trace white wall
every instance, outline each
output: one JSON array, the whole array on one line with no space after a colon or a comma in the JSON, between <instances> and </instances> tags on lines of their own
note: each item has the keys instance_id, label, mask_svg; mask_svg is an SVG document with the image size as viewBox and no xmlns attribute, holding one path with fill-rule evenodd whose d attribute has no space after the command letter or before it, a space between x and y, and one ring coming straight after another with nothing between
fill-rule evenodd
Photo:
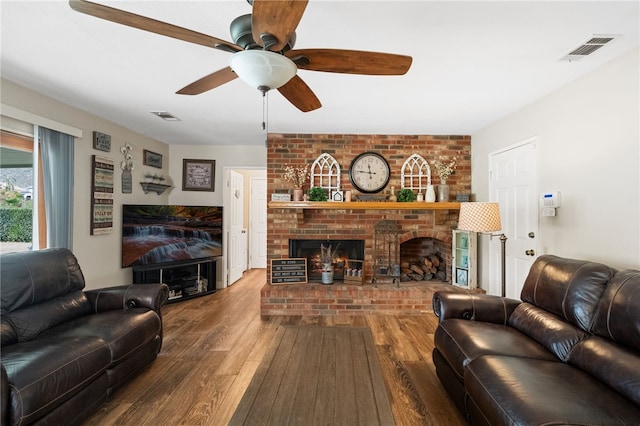
<instances>
[{"instance_id":1,"label":"white wall","mask_svg":"<svg viewBox=\"0 0 640 426\"><path fill-rule=\"evenodd\" d=\"M534 136L538 138L539 191L562 191L562 204L554 218L540 217L539 239L541 252L566 257L598 261L617 268L640 268L640 127L639 66L640 50L635 49L508 117L493 124L472 135L472 189L477 201L489 200L488 160L490 153ZM482 258L480 283L488 283L488 255ZM481 249L488 250L486 243Z\"/></svg>"},{"instance_id":2,"label":"white wall","mask_svg":"<svg viewBox=\"0 0 640 426\"><path fill-rule=\"evenodd\" d=\"M126 204L161 204L222 205L222 169L226 166L247 166L266 167L266 149L254 146L178 146L170 147L166 144L134 132L106 120L37 93L2 78L0 84L1 104L81 130L84 135L75 142L74 191L74 209L73 250L83 271L88 289L132 283L131 268L121 268L121 205ZM119 147L128 142L134 147L133 156L135 163L132 194L121 194L120 169L116 169L114 200L114 226L111 235L90 236L91 155L103 155L113 159L117 166L122 158ZM216 159L216 185L214 193L182 192L182 158ZM146 171L163 175L173 187L160 196L155 193L144 194L140 184ZM92 140L93 130L112 135L111 152L107 153L93 149ZM163 155L163 168L159 169L141 165L144 148ZM12 120L2 120L3 126Z\"/></svg>"},{"instance_id":3,"label":"white wall","mask_svg":"<svg viewBox=\"0 0 640 426\"><path fill-rule=\"evenodd\" d=\"M169 171L174 180L175 188L168 197L171 204L202 205L223 205L223 171L225 167L235 167L239 168L254 167L266 168L266 147L262 146L238 145L219 145L215 146L189 145L172 145L170 149L171 164ZM198 159L215 160L215 175L214 192L188 191L182 191L182 169L183 159Z\"/></svg>"},{"instance_id":4,"label":"white wall","mask_svg":"<svg viewBox=\"0 0 640 426\"><path fill-rule=\"evenodd\" d=\"M121 269L121 205L126 204L156 204L167 203L168 194L159 196L155 193L145 194L139 184L147 170L168 176L168 145L136 133L106 120L42 95L3 79L1 80L2 104L10 106L81 130L83 135L75 140L74 192L73 196L74 206L73 251L79 262L85 277L87 289L132 283L131 268ZM113 232L106 235L90 236L91 162L92 155L102 155L112 159L117 167L114 179L114 211ZM133 173L133 194L122 194L119 165L123 157L119 150L126 142L133 146L133 158L135 163ZM142 154L144 148L163 155L163 169L150 168L142 165ZM93 149L93 130L111 135L111 151L107 153Z\"/></svg>"}]
</instances>

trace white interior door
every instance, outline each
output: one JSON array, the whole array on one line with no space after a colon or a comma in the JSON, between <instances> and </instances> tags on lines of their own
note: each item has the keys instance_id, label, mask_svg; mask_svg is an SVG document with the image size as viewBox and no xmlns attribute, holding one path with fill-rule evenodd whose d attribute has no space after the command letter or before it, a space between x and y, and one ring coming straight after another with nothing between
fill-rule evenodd
<instances>
[{"instance_id":1,"label":"white interior door","mask_svg":"<svg viewBox=\"0 0 640 426\"><path fill-rule=\"evenodd\" d=\"M266 268L267 263L267 178L252 178L250 182L250 189L251 193L250 202L250 258L249 263L251 268Z\"/></svg>"},{"instance_id":2,"label":"white interior door","mask_svg":"<svg viewBox=\"0 0 640 426\"><path fill-rule=\"evenodd\" d=\"M538 252L538 202L537 179L537 142L535 137L514 146L490 155L490 201L499 202L502 226L502 231L506 236L506 296L518 299L525 279ZM492 237L490 247L490 270L491 284L490 293L501 295L501 244L498 238Z\"/></svg>"},{"instance_id":3,"label":"white interior door","mask_svg":"<svg viewBox=\"0 0 640 426\"><path fill-rule=\"evenodd\" d=\"M243 272L247 269L247 245L246 230L243 226L244 209L243 208L244 199L243 195L244 185L244 176L233 170L229 170L229 201L228 205L229 213L227 217L229 225L228 248L227 258L228 272L228 281L227 285L231 285L242 277Z\"/></svg>"}]
</instances>

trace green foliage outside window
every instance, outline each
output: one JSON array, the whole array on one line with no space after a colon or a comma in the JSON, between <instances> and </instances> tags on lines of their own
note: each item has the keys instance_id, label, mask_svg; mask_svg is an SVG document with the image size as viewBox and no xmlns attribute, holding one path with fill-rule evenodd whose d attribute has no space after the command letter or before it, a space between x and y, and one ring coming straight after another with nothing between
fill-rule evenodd
<instances>
[{"instance_id":1,"label":"green foliage outside window","mask_svg":"<svg viewBox=\"0 0 640 426\"><path fill-rule=\"evenodd\" d=\"M0 241L5 242L32 242L32 208L0 208Z\"/></svg>"}]
</instances>

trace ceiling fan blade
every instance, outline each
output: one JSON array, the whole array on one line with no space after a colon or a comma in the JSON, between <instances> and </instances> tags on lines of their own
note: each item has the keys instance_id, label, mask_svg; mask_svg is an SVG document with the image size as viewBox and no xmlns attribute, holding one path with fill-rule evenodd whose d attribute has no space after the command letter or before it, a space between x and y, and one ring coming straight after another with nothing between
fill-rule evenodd
<instances>
[{"instance_id":1,"label":"ceiling fan blade","mask_svg":"<svg viewBox=\"0 0 640 426\"><path fill-rule=\"evenodd\" d=\"M261 38L262 34L269 34L275 37L277 41L273 46L269 45L269 50L276 51L281 51L286 45L299 23L309 0L253 0L252 17L252 29L253 39L261 46L265 46Z\"/></svg>"},{"instance_id":2,"label":"ceiling fan blade","mask_svg":"<svg viewBox=\"0 0 640 426\"><path fill-rule=\"evenodd\" d=\"M176 94L191 95L197 95L222 85L237 78L237 74L229 67L226 67L202 78L179 90Z\"/></svg>"},{"instance_id":3,"label":"ceiling fan blade","mask_svg":"<svg viewBox=\"0 0 640 426\"><path fill-rule=\"evenodd\" d=\"M278 89L279 92L296 107L303 112L308 112L320 108L322 105L316 96L304 81L296 74L292 79Z\"/></svg>"},{"instance_id":4,"label":"ceiling fan blade","mask_svg":"<svg viewBox=\"0 0 640 426\"><path fill-rule=\"evenodd\" d=\"M84 0L69 0L70 7L76 11L109 21L181 40L213 48L217 45L225 45L236 51L244 50L241 47L224 40L157 20L125 11L91 2Z\"/></svg>"},{"instance_id":5,"label":"ceiling fan blade","mask_svg":"<svg viewBox=\"0 0 640 426\"><path fill-rule=\"evenodd\" d=\"M374 75L404 75L409 69L412 62L412 57L403 55L352 50L330 49L297 49L286 52L285 55L294 61L300 69L339 73Z\"/></svg>"}]
</instances>

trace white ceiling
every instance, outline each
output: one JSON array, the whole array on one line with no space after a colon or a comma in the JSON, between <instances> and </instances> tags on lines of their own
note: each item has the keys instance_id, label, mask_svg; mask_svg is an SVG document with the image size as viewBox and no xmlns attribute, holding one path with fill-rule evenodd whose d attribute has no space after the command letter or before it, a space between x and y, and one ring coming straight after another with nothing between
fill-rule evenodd
<instances>
[{"instance_id":1,"label":"white ceiling","mask_svg":"<svg viewBox=\"0 0 640 426\"><path fill-rule=\"evenodd\" d=\"M296 48L342 48L412 55L413 66L405 76L360 76L299 70L299 74L324 105L318 110L303 114L274 90L268 94L268 131L290 133L407 134L471 134L639 45L640 1L526 1L342 1L310 0L297 31ZM198 96L175 95L176 90L226 65L231 54L112 23L73 11L66 1L1 1L1 73L2 77L168 144L263 144L266 136L262 126L263 107L261 94L238 79ZM245 0L209 1L104 1L100 3L164 21L230 41L229 24L239 15L250 13L251 7ZM594 35L617 35L615 41L580 61L568 62L560 59ZM149 112L166 110L182 120L167 123Z\"/></svg>"}]
</instances>

